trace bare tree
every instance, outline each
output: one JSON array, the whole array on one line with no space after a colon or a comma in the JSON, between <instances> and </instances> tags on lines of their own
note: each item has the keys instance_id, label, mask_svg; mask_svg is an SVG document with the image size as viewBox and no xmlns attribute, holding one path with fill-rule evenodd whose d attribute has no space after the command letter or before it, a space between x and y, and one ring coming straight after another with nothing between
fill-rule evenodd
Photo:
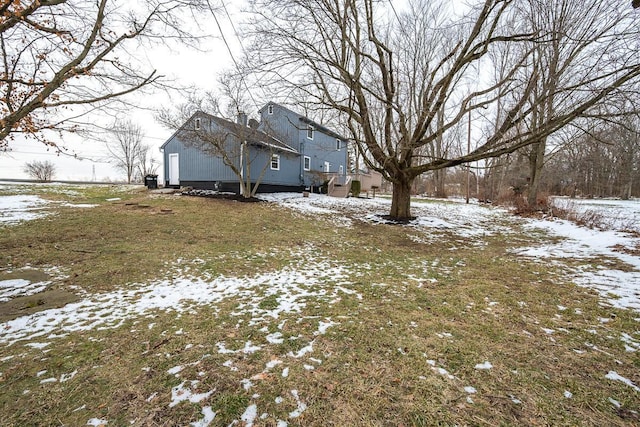
<instances>
[{"instance_id":1,"label":"bare tree","mask_svg":"<svg viewBox=\"0 0 640 427\"><path fill-rule=\"evenodd\" d=\"M406 11L397 11L391 3L372 0L348 0L337 2L326 0L253 0L253 23L256 69L261 74L263 85L272 82L305 89L318 102L341 112L350 130L354 143L373 160L369 166L382 173L394 185L390 216L398 218L410 217L410 191L414 179L425 172L504 155L536 143L591 113L611 97L637 81L640 76L640 57L628 47L637 43L638 29L631 10L622 10L611 0L598 0L588 3L594 26L588 42L575 54L580 57L571 63L571 79L560 81L539 95L542 64L535 55L544 46L558 41L552 28L532 28L522 19L520 3L513 0L485 0L452 12L448 2L412 0ZM438 154L438 150L420 151L447 136L471 113L486 106L499 115L493 132L469 152L465 150ZM494 66L488 53L513 45L511 58L499 81L482 78L481 70ZM581 27L570 26L565 29L569 43L580 43L585 35ZM535 116L552 98L556 107L553 114ZM421 31L407 31L415 21L424 23ZM443 43L443 28L454 29L446 32L449 42Z\"/></svg>"},{"instance_id":2,"label":"bare tree","mask_svg":"<svg viewBox=\"0 0 640 427\"><path fill-rule=\"evenodd\" d=\"M136 171L140 166L141 161L140 154L145 154L148 149L143 143L143 134L140 126L130 121L117 121L108 130L107 134L109 138L105 145L110 154L108 161L116 167L124 172L127 178L127 183L131 183Z\"/></svg>"},{"instance_id":3,"label":"bare tree","mask_svg":"<svg viewBox=\"0 0 640 427\"><path fill-rule=\"evenodd\" d=\"M153 0L129 2L122 0L44 0L32 1L0 0L0 148L5 148L15 133L34 137L49 145L57 145L41 133L45 130L77 130L72 121L88 112L117 100L123 100L125 95L159 83L161 77L153 69L145 69L129 52L140 48L140 43L180 39L193 40L185 30L188 26L180 20L181 12L209 5L207 0Z\"/></svg>"},{"instance_id":4,"label":"bare tree","mask_svg":"<svg viewBox=\"0 0 640 427\"><path fill-rule=\"evenodd\" d=\"M137 172L141 181L146 176L155 174L159 166L158 161L154 158L152 153L151 146L143 144L138 149L137 157Z\"/></svg>"},{"instance_id":5,"label":"bare tree","mask_svg":"<svg viewBox=\"0 0 640 427\"><path fill-rule=\"evenodd\" d=\"M36 180L43 182L50 182L53 178L55 174L55 166L52 162L47 160L48 161L39 161L27 162L24 166L23 170L27 175Z\"/></svg>"},{"instance_id":6,"label":"bare tree","mask_svg":"<svg viewBox=\"0 0 640 427\"><path fill-rule=\"evenodd\" d=\"M575 102L573 87L580 87L589 91L592 79L601 73L598 68L604 66L608 72L616 72L615 68L629 65L627 60L628 54L610 37L617 37L624 27L619 24L617 15L611 13L613 6L609 0L592 1L586 4L579 4L571 0L529 0L520 6L523 20L528 21L531 28L544 37L544 42L532 45L533 54L532 59L538 72L537 81L530 95L531 114L527 121L529 127L539 127L550 121L558 112L567 110L567 104ZM556 151L563 140L568 141L576 138L564 138L563 132L549 135L542 135L529 148L529 183L527 193L528 206L537 208L537 193L542 179L545 160L550 143ZM606 101L591 109L571 124L580 127L593 127L596 121L608 122L622 118L636 107L625 101L627 95L620 90L606 97ZM611 61L620 61L621 66L610 67ZM615 108L610 108L607 104L614 104Z\"/></svg>"}]
</instances>

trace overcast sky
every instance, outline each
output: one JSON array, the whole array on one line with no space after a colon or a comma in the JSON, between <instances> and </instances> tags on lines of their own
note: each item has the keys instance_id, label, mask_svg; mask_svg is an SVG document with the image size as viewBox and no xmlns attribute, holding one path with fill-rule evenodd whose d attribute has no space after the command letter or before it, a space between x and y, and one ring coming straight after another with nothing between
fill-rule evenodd
<instances>
[{"instance_id":1,"label":"overcast sky","mask_svg":"<svg viewBox=\"0 0 640 427\"><path fill-rule=\"evenodd\" d=\"M34 140L16 137L15 141L9 143L10 152L0 152L0 179L29 179L23 171L24 163L36 160L51 160L56 166L55 180L85 180L89 181L126 180L126 175L108 163L108 153L103 143L84 140L75 135L67 134L54 141L67 148L69 153L76 153L77 157L59 153ZM215 24L211 22L206 28L211 31L210 35L214 37L202 46L203 51L184 49L169 49L160 47L136 53L145 56L152 66L161 74L184 86L194 85L205 90L211 90L216 87L217 75L224 70L232 67L233 62ZM162 164L162 155L159 148L173 132L155 122L152 111L140 110L131 111L129 118L142 126L144 134L144 143L152 146L155 160ZM237 39L225 14L219 20L228 41L235 54L240 55ZM142 101L153 108L171 106L171 101L167 95L157 91L155 95L146 97ZM157 172L162 175L161 165Z\"/></svg>"}]
</instances>

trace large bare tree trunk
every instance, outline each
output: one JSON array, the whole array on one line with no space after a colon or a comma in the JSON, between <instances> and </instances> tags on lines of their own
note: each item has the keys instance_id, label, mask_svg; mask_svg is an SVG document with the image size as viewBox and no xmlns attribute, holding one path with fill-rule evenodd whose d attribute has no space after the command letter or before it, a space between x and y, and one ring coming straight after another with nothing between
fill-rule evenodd
<instances>
[{"instance_id":1,"label":"large bare tree trunk","mask_svg":"<svg viewBox=\"0 0 640 427\"><path fill-rule=\"evenodd\" d=\"M411 190L413 179L403 179L393 183L393 187L392 202L390 214L391 218L402 220L411 218L410 211L410 206Z\"/></svg>"},{"instance_id":2,"label":"large bare tree trunk","mask_svg":"<svg viewBox=\"0 0 640 427\"><path fill-rule=\"evenodd\" d=\"M527 201L530 208L534 209L538 209L538 201L537 201L540 183L543 173L546 144L546 140L542 140L531 147L532 150L529 158L530 174L530 178L527 196Z\"/></svg>"},{"instance_id":3,"label":"large bare tree trunk","mask_svg":"<svg viewBox=\"0 0 640 427\"><path fill-rule=\"evenodd\" d=\"M447 198L446 190L445 185L446 171L445 169L442 169L434 171L435 191L435 197L440 198Z\"/></svg>"}]
</instances>

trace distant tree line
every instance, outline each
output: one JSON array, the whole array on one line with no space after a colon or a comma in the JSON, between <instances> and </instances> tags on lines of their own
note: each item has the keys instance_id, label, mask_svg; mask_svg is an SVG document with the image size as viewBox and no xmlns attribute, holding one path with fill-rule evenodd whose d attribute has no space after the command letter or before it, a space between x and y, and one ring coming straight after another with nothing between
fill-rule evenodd
<instances>
[{"instance_id":1,"label":"distant tree line","mask_svg":"<svg viewBox=\"0 0 640 427\"><path fill-rule=\"evenodd\" d=\"M636 117L618 123L614 123L572 136L567 134L564 141L556 147L551 147L544 163L544 173L538 188L541 199L551 194L574 197L599 198L609 197L627 199L640 197L640 118ZM483 165L473 166L469 173L470 195L484 201L504 201L519 195L526 195L531 182L530 171L531 147L489 161ZM446 176L445 185L445 195L454 196L463 196L466 191L467 172L465 168L452 169ZM433 196L440 196L439 183L440 178L434 174L425 174L415 184L413 190L415 194L425 194Z\"/></svg>"}]
</instances>

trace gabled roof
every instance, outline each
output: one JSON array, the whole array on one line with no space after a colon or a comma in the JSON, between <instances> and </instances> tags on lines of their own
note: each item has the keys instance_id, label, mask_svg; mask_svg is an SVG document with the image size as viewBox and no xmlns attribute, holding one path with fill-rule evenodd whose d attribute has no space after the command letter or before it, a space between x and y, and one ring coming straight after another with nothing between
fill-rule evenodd
<instances>
[{"instance_id":1,"label":"gabled roof","mask_svg":"<svg viewBox=\"0 0 640 427\"><path fill-rule=\"evenodd\" d=\"M259 111L261 111L269 105L274 105L287 111L295 115L297 115L299 120L304 123L312 125L315 129L320 131L332 137L334 137L343 141L347 141L348 138L343 137L334 131L319 123L312 120L307 117L300 114L280 104L273 102L269 102Z\"/></svg>"},{"instance_id":2,"label":"gabled roof","mask_svg":"<svg viewBox=\"0 0 640 427\"><path fill-rule=\"evenodd\" d=\"M201 111L197 111L160 147L164 148L171 139L186 128L187 125L196 117L204 117L209 119L219 127L225 130L239 139L246 141L250 144L262 146L281 151L288 152L299 155L300 153L295 149L276 138L271 136L264 132L232 121L205 113Z\"/></svg>"}]
</instances>

